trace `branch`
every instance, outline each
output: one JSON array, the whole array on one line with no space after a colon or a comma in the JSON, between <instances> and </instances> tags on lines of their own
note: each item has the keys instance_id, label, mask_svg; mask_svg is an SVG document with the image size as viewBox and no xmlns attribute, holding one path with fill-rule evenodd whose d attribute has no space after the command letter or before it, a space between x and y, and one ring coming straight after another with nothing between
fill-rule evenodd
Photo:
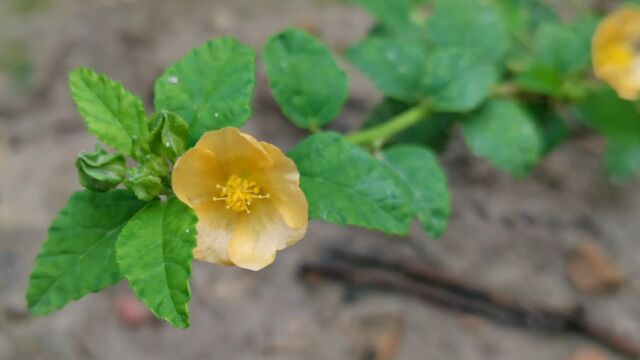
<instances>
[{"instance_id":1,"label":"branch","mask_svg":"<svg viewBox=\"0 0 640 360\"><path fill-rule=\"evenodd\" d=\"M421 263L403 260L394 260L333 250L328 253L327 261L316 264L303 264L300 269L300 273L304 279L308 280L312 277L322 277L357 287L409 295L452 310L476 314L503 324L548 332L570 332L579 334L619 353L636 359L640 359L640 347L631 340L617 335L602 327L589 321L585 310L578 305L566 309L527 305L518 302L506 296L477 287Z\"/></svg>"}]
</instances>

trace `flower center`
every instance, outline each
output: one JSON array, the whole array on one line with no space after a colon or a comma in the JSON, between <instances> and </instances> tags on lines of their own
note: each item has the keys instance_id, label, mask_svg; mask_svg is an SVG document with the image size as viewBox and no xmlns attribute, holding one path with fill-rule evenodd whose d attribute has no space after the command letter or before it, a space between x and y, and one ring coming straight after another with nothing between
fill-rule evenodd
<instances>
[{"instance_id":1,"label":"flower center","mask_svg":"<svg viewBox=\"0 0 640 360\"><path fill-rule=\"evenodd\" d=\"M249 206L251 205L253 199L266 199L270 198L270 194L260 195L260 187L255 182L247 180L233 174L227 181L226 186L217 185L217 188L221 189L220 197L213 197L213 201L225 201L226 205L226 208L237 212L245 211L250 214Z\"/></svg>"}]
</instances>

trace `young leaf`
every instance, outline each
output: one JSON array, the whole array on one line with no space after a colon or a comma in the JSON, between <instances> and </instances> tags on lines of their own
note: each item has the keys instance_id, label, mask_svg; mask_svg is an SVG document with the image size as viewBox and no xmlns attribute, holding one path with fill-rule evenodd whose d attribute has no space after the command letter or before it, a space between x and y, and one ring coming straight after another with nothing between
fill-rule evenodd
<instances>
[{"instance_id":1,"label":"young leaf","mask_svg":"<svg viewBox=\"0 0 640 360\"><path fill-rule=\"evenodd\" d=\"M84 118L90 131L101 141L127 155L131 155L137 147L142 145L146 140L148 133L147 125L142 101L136 96L127 91L121 84L113 81L106 77L86 68L80 68L71 72L69 78L70 82L71 94L79 112Z\"/></svg>"},{"instance_id":2,"label":"young leaf","mask_svg":"<svg viewBox=\"0 0 640 360\"><path fill-rule=\"evenodd\" d=\"M424 79L426 91L429 95L435 110L447 112L467 112L479 106L489 95L498 78L498 72L494 65L470 51L461 49L448 48L438 50L430 55L426 67L426 73Z\"/></svg>"},{"instance_id":3,"label":"young leaf","mask_svg":"<svg viewBox=\"0 0 640 360\"><path fill-rule=\"evenodd\" d=\"M346 73L337 65L329 50L324 44L310 34L298 29L289 29L270 38L265 45L264 56L269 83L272 93L286 116L299 127L313 129L328 124L339 114L348 96L348 82Z\"/></svg>"},{"instance_id":4,"label":"young leaf","mask_svg":"<svg viewBox=\"0 0 640 360\"><path fill-rule=\"evenodd\" d=\"M410 22L410 15L412 3L412 0L354 0L358 5L364 8L377 18L380 23L389 28L402 28L407 26Z\"/></svg>"},{"instance_id":5,"label":"young leaf","mask_svg":"<svg viewBox=\"0 0 640 360\"><path fill-rule=\"evenodd\" d=\"M133 215L145 205L131 193L124 190L114 190L104 193L97 193L85 190L72 195L67 205L58 215L50 227L48 237L36 259L36 264L29 281L29 288L27 292L27 303L31 313L40 315L49 313L62 307L71 301L76 300L91 292L97 292L119 281L121 277L115 258L115 242L121 230Z\"/></svg>"},{"instance_id":6,"label":"young leaf","mask_svg":"<svg viewBox=\"0 0 640 360\"><path fill-rule=\"evenodd\" d=\"M118 153L109 154L104 150L97 146L96 151L92 153L82 152L76 161L76 165L81 185L90 190L98 192L104 192L113 189L122 182L124 174L126 170L126 159L122 154Z\"/></svg>"},{"instance_id":7,"label":"young leaf","mask_svg":"<svg viewBox=\"0 0 640 360\"><path fill-rule=\"evenodd\" d=\"M190 299L189 279L191 275L192 251L196 244L196 228L197 218L194 212L175 197L166 203L156 202L150 203L127 224L118 238L116 247L118 264L123 275L129 282L139 299L143 301L157 317L164 319L177 328L185 328L189 326L188 303Z\"/></svg>"},{"instance_id":8,"label":"young leaf","mask_svg":"<svg viewBox=\"0 0 640 360\"><path fill-rule=\"evenodd\" d=\"M411 101L419 99L422 94L422 79L426 65L427 57L424 48L412 42L393 38L372 37L364 40L350 49L346 55L348 60L367 76L385 96L401 100Z\"/></svg>"},{"instance_id":9,"label":"young leaf","mask_svg":"<svg viewBox=\"0 0 640 360\"><path fill-rule=\"evenodd\" d=\"M540 158L543 145L539 131L531 117L516 103L508 100L493 100L462 123L464 139L471 151L477 156L486 158L497 167L508 172L517 177L521 177L527 174Z\"/></svg>"},{"instance_id":10,"label":"young leaf","mask_svg":"<svg viewBox=\"0 0 640 360\"><path fill-rule=\"evenodd\" d=\"M451 210L450 197L448 189L446 176L433 153L422 147L407 145L399 145L384 151L384 159L389 165L408 185L412 192L413 210L422 225L424 231L432 237L440 237L446 229Z\"/></svg>"},{"instance_id":11,"label":"young leaf","mask_svg":"<svg viewBox=\"0 0 640 360\"><path fill-rule=\"evenodd\" d=\"M495 5L492 1L476 0L436 0L435 10L428 21L427 26L432 36L432 41L439 47L450 47L463 48L474 52L482 58L495 61L501 59L506 53L509 47L509 37L505 23Z\"/></svg>"},{"instance_id":12,"label":"young leaf","mask_svg":"<svg viewBox=\"0 0 640 360\"><path fill-rule=\"evenodd\" d=\"M296 163L301 175L301 186L308 200L310 217L338 224L349 224L396 234L407 234L411 215L411 206L409 198L409 188L384 164L359 147L346 141L343 137L335 133L323 133L309 137L290 151L289 155Z\"/></svg>"},{"instance_id":13,"label":"young leaf","mask_svg":"<svg viewBox=\"0 0 640 360\"><path fill-rule=\"evenodd\" d=\"M253 49L231 38L222 38L209 41L202 46L193 50L168 69L155 83L155 106L157 111L166 110L174 112L181 116L190 126L190 137L189 144L194 144L204 132L230 126L238 127L244 124L251 114L250 104L255 83L255 53Z\"/></svg>"}]
</instances>

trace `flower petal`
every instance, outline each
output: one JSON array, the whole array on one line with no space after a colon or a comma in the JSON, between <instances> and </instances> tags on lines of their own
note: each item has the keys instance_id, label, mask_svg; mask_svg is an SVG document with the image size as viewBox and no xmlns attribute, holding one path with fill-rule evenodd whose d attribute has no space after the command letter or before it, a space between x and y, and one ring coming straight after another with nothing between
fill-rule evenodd
<instances>
[{"instance_id":1,"label":"flower petal","mask_svg":"<svg viewBox=\"0 0 640 360\"><path fill-rule=\"evenodd\" d=\"M276 252L294 244L305 235L307 227L292 228L288 226L273 205L267 202L253 204L251 213L240 216L228 248L228 254L231 261L237 266L256 271L265 267L275 260Z\"/></svg>"},{"instance_id":2,"label":"flower petal","mask_svg":"<svg viewBox=\"0 0 640 360\"><path fill-rule=\"evenodd\" d=\"M247 171L259 167L267 167L272 165L273 161L257 140L249 135L240 132L237 128L228 127L215 131L211 131L204 134L195 147L207 149L213 153L227 176L234 174L241 176Z\"/></svg>"},{"instance_id":3,"label":"flower petal","mask_svg":"<svg viewBox=\"0 0 640 360\"><path fill-rule=\"evenodd\" d=\"M633 7L624 7L608 15L600 24L593 38L592 50L593 54L594 71L597 77L607 82L619 93L620 97L630 100L638 99L640 92L640 55L637 48L640 37L640 9Z\"/></svg>"},{"instance_id":4,"label":"flower petal","mask_svg":"<svg viewBox=\"0 0 640 360\"><path fill-rule=\"evenodd\" d=\"M215 155L211 152L202 148L192 148L179 158L174 167L172 177L172 188L177 197L183 202L195 210L204 203L209 203L213 197L220 191L215 186L219 184L224 184L224 179Z\"/></svg>"},{"instance_id":5,"label":"flower petal","mask_svg":"<svg viewBox=\"0 0 640 360\"><path fill-rule=\"evenodd\" d=\"M197 213L199 220L197 226L197 245L193 252L194 256L197 260L215 263L226 266L233 265L228 255L228 245L231 239L235 229L238 216L234 212L227 210L223 202L211 202L210 203L198 209Z\"/></svg>"},{"instance_id":6,"label":"flower petal","mask_svg":"<svg viewBox=\"0 0 640 360\"><path fill-rule=\"evenodd\" d=\"M258 181L263 188L265 192L270 194L273 204L290 228L306 227L308 223L308 204L305 196L299 186L300 178L299 172L294 162L283 153L277 147L265 142L260 142L274 162L272 167L264 170L260 173Z\"/></svg>"}]
</instances>

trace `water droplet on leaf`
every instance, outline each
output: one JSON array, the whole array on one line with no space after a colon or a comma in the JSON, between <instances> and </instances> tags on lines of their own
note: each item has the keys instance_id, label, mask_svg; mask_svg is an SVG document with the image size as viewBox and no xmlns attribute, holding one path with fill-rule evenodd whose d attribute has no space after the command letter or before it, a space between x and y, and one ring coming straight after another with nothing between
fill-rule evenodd
<instances>
[{"instance_id":1,"label":"water droplet on leaf","mask_svg":"<svg viewBox=\"0 0 640 360\"><path fill-rule=\"evenodd\" d=\"M395 62L397 59L397 54L393 51L389 50L391 51L387 51L385 55L390 61Z\"/></svg>"}]
</instances>

